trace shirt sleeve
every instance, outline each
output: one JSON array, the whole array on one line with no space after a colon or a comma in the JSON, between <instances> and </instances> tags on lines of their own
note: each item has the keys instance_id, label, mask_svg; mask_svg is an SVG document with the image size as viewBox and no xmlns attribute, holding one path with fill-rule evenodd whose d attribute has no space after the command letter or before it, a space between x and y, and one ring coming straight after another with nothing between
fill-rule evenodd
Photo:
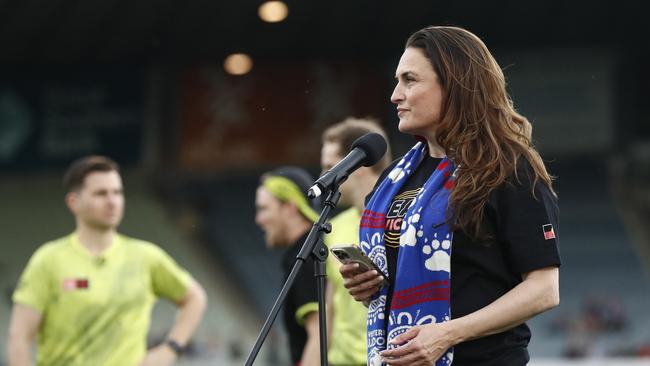
<instances>
[{"instance_id":1,"label":"shirt sleeve","mask_svg":"<svg viewBox=\"0 0 650 366\"><path fill-rule=\"evenodd\" d=\"M162 297L175 302L179 301L186 295L191 279L191 275L177 264L176 261L163 250L157 246L153 246L153 261L150 268L154 294L158 297Z\"/></svg>"},{"instance_id":2,"label":"shirt sleeve","mask_svg":"<svg viewBox=\"0 0 650 366\"><path fill-rule=\"evenodd\" d=\"M52 278L48 275L47 262L46 263L47 256L43 247L33 254L20 278L12 297L12 302L28 306L43 314L53 295L56 284L52 283Z\"/></svg>"},{"instance_id":3,"label":"shirt sleeve","mask_svg":"<svg viewBox=\"0 0 650 366\"><path fill-rule=\"evenodd\" d=\"M536 181L533 191L532 169L528 163L524 162L518 172L518 179L513 177L496 190L492 196L492 200L497 212L498 228L498 235L501 242L505 243L506 254L512 270L518 273L525 273L541 268L561 265L559 250L559 213L558 200L555 194L540 180Z\"/></svg>"}]
</instances>

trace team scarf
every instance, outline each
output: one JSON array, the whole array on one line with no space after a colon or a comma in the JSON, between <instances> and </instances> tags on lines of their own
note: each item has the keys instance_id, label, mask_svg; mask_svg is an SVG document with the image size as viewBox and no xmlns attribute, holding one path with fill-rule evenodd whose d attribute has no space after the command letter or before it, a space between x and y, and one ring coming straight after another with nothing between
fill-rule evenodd
<instances>
[{"instance_id":1,"label":"team scarf","mask_svg":"<svg viewBox=\"0 0 650 366\"><path fill-rule=\"evenodd\" d=\"M379 352L386 349L387 343L414 326L447 321L451 319L450 302L451 275L450 270L453 233L448 224L449 213L448 204L450 192L454 185L454 164L445 156L413 201L402 221L396 275L391 304L386 304L388 292L387 286L382 287L371 299L368 310L367 335L368 366L381 366L382 362ZM384 276L388 275L384 235L386 220L385 214L406 180L411 176L428 152L426 144L419 141L400 161L380 184L367 204L360 223L360 242L362 249L382 270ZM453 348L450 348L434 365L450 365L453 359ZM389 319L385 319L385 306L390 306ZM399 345L388 345L393 348Z\"/></svg>"}]
</instances>

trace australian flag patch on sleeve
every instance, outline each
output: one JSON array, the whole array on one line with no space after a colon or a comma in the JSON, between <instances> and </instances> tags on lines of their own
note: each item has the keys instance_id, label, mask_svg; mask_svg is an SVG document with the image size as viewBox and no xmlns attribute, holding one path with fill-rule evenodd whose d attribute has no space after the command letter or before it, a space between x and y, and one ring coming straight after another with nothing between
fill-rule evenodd
<instances>
[{"instance_id":1,"label":"australian flag patch on sleeve","mask_svg":"<svg viewBox=\"0 0 650 366\"><path fill-rule=\"evenodd\" d=\"M552 224L545 224L547 225L543 225L543 233L545 240L549 240L554 239L556 238L553 226Z\"/></svg>"}]
</instances>

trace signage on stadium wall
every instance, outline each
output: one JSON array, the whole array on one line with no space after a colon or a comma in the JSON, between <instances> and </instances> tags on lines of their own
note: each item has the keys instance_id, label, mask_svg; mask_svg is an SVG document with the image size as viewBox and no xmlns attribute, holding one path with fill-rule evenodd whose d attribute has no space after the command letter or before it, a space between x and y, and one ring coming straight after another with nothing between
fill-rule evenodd
<instances>
[{"instance_id":1,"label":"signage on stadium wall","mask_svg":"<svg viewBox=\"0 0 650 366\"><path fill-rule=\"evenodd\" d=\"M187 70L181 76L178 125L180 130L179 157L180 169L194 171L228 169L246 169L287 164L306 165L318 165L320 153L320 135L326 127L350 115L358 117L372 116L377 117L385 113L390 87L382 76L385 72L364 64L333 64L316 63L293 66L257 65L250 74L239 76L226 75L220 67L199 67Z\"/></svg>"},{"instance_id":2,"label":"signage on stadium wall","mask_svg":"<svg viewBox=\"0 0 650 366\"><path fill-rule=\"evenodd\" d=\"M136 162L140 157L143 123L143 93L141 73L132 71L127 72L112 70L87 70L83 71L48 73L30 73L18 74L0 81L0 169L18 171L63 166L78 157L89 154L105 154L122 163Z\"/></svg>"}]
</instances>

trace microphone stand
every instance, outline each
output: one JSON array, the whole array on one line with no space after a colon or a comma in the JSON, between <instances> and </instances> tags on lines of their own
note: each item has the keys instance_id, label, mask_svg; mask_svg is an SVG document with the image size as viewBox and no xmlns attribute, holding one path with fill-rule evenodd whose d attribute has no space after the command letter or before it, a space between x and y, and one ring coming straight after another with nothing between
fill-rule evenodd
<instances>
[{"instance_id":1,"label":"microphone stand","mask_svg":"<svg viewBox=\"0 0 650 366\"><path fill-rule=\"evenodd\" d=\"M319 309L320 356L321 366L327 366L327 340L325 298L326 260L328 256L328 249L323 240L323 233L331 233L331 226L327 221L330 212L337 204L341 195L338 189L338 185L330 190L319 218L313 225L295 261L292 269L279 294L257 338L254 346L249 354L245 364L247 366L252 366L255 359L264 341L268 335L270 329L294 282L302 266L310 254L314 260L314 274L317 280L318 303Z\"/></svg>"}]
</instances>

